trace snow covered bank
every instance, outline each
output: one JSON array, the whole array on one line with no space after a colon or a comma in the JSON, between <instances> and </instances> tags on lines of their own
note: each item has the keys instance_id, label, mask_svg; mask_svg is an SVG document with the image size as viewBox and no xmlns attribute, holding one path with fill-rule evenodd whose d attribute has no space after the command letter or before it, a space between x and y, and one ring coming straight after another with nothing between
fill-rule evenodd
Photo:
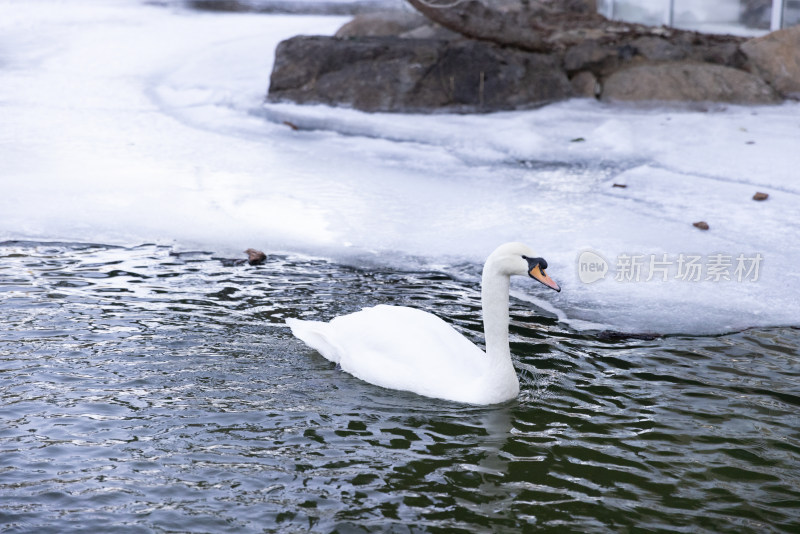
<instances>
[{"instance_id":1,"label":"snow covered bank","mask_svg":"<svg viewBox=\"0 0 800 534\"><path fill-rule=\"evenodd\" d=\"M276 43L299 33L333 33L343 18L196 13L130 2L14 2L0 0L0 185L0 239L63 239L125 244L159 241L235 254L250 246L321 254L340 258L363 255L388 266L438 265L450 270L467 260L476 266L497 243L510 240L526 241L551 263L550 274L565 288L559 296L545 295L565 317L590 320L619 329L671 332L717 332L753 326L800 324L800 255L795 244L800 226L800 142L800 104L753 108L661 109L609 106L587 101L572 101L532 111L475 116L366 114L342 109L262 104ZM717 254L730 257L729 280L707 280L707 265L699 281L678 278L678 257L700 256L705 266ZM670 261L669 279L625 279L624 256ZM606 278L586 284L579 277L578 258L589 249L608 262ZM736 280L737 257L762 255L757 279ZM764 203L750 200L756 190L771 194ZM519 290L536 298L540 291L525 283ZM702 218L711 230L702 232L691 224Z\"/></svg>"}]
</instances>

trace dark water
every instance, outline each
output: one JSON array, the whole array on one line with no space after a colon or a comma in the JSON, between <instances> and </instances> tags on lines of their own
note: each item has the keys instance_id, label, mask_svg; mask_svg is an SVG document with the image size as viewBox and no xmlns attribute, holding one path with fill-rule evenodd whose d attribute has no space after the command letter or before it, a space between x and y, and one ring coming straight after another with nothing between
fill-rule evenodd
<instances>
[{"instance_id":1,"label":"dark water","mask_svg":"<svg viewBox=\"0 0 800 534\"><path fill-rule=\"evenodd\" d=\"M650 340L617 339L570 330L528 304L512 304L513 351L523 384L519 400L504 405L476 408L380 389L348 376L292 338L281 322L288 316L330 317L383 301L415 306L440 314L479 342L479 286L435 272L367 271L300 257L271 257L262 267L227 266L206 253L173 255L164 247L119 248L64 244L0 243L0 529L4 532L367 532L494 532L560 531L799 532L800 526L800 331L789 328L762 329L715 337L669 337Z\"/></svg>"}]
</instances>

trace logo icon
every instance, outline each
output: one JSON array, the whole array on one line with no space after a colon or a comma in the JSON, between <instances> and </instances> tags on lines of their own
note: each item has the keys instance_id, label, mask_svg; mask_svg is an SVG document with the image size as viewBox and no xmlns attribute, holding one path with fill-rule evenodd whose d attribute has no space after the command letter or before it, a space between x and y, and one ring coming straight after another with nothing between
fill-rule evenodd
<instances>
[{"instance_id":1,"label":"logo icon","mask_svg":"<svg viewBox=\"0 0 800 534\"><path fill-rule=\"evenodd\" d=\"M581 253L578 258L578 276L581 282L588 284L595 282L604 278L608 271L608 263L604 257L595 251L587 250Z\"/></svg>"}]
</instances>

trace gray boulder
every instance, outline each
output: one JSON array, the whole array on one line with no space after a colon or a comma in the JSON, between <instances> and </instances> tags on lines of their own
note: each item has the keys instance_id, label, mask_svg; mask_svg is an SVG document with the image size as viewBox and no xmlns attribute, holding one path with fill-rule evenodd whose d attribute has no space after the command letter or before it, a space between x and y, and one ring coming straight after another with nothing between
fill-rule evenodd
<instances>
[{"instance_id":1,"label":"gray boulder","mask_svg":"<svg viewBox=\"0 0 800 534\"><path fill-rule=\"evenodd\" d=\"M574 90L556 57L500 47L486 42L466 40L456 41L370 37L344 39L316 36L300 36L281 42L277 48L268 97L269 101L286 101L346 106L367 111L491 111L531 107L571 97Z\"/></svg>"},{"instance_id":2,"label":"gray boulder","mask_svg":"<svg viewBox=\"0 0 800 534\"><path fill-rule=\"evenodd\" d=\"M643 36L633 40L630 44L636 54L640 55L650 61L673 61L685 59L688 54L685 46L660 37L650 36Z\"/></svg>"},{"instance_id":3,"label":"gray boulder","mask_svg":"<svg viewBox=\"0 0 800 534\"><path fill-rule=\"evenodd\" d=\"M636 54L651 62L690 60L717 64L741 69L747 60L739 47L744 39L736 36L699 34L690 32L682 32L669 39L662 37L647 36L634 39L630 44L634 49Z\"/></svg>"},{"instance_id":4,"label":"gray boulder","mask_svg":"<svg viewBox=\"0 0 800 534\"><path fill-rule=\"evenodd\" d=\"M608 101L659 101L722 102L742 104L773 104L779 102L780 98L772 88L761 79L749 73L736 69L714 64L681 61L655 64L642 64L619 70L608 77L602 85L602 99Z\"/></svg>"},{"instance_id":5,"label":"gray boulder","mask_svg":"<svg viewBox=\"0 0 800 534\"><path fill-rule=\"evenodd\" d=\"M787 96L800 97L800 26L795 26L770 33L764 36L747 41L741 47L750 62L751 69L772 85L777 91Z\"/></svg>"},{"instance_id":6,"label":"gray boulder","mask_svg":"<svg viewBox=\"0 0 800 534\"><path fill-rule=\"evenodd\" d=\"M738 46L743 39L731 36L705 36L695 41L698 34L684 33L673 35L671 39L661 36L640 36L632 39L623 35L614 43L586 40L568 48L564 54L564 67L570 74L588 70L597 76L606 76L619 69L638 63L651 63L690 60L697 62L705 62L737 68L742 68L748 60Z\"/></svg>"},{"instance_id":7,"label":"gray boulder","mask_svg":"<svg viewBox=\"0 0 800 534\"><path fill-rule=\"evenodd\" d=\"M435 23L431 23L405 32L399 35L401 38L418 39L433 39L456 40L462 40L466 38L462 35L447 29Z\"/></svg>"},{"instance_id":8,"label":"gray boulder","mask_svg":"<svg viewBox=\"0 0 800 534\"><path fill-rule=\"evenodd\" d=\"M358 15L340 27L335 36L340 38L378 36L395 36L421 27L429 24L428 20L417 12L401 11L383 12Z\"/></svg>"},{"instance_id":9,"label":"gray boulder","mask_svg":"<svg viewBox=\"0 0 800 534\"><path fill-rule=\"evenodd\" d=\"M632 56L633 50L624 50L617 46L609 44L603 44L593 40L587 40L570 48L565 52L563 62L565 70L570 73L575 73L583 71L589 71L598 76L608 74L618 69L621 64Z\"/></svg>"},{"instance_id":10,"label":"gray boulder","mask_svg":"<svg viewBox=\"0 0 800 534\"><path fill-rule=\"evenodd\" d=\"M404 38L427 39L463 39L463 36L432 22L417 12L396 10L390 11L357 15L338 29L334 36L341 38L386 36L396 36Z\"/></svg>"},{"instance_id":11,"label":"gray boulder","mask_svg":"<svg viewBox=\"0 0 800 534\"><path fill-rule=\"evenodd\" d=\"M598 81L594 74L588 71L581 71L570 79L576 97L595 98L599 92L599 86Z\"/></svg>"}]
</instances>

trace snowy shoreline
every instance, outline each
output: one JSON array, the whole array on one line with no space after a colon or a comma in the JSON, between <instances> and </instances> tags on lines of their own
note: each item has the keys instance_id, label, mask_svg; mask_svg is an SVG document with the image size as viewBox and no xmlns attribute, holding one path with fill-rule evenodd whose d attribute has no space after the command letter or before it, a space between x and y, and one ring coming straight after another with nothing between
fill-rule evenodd
<instances>
[{"instance_id":1,"label":"snowy shoreline","mask_svg":"<svg viewBox=\"0 0 800 534\"><path fill-rule=\"evenodd\" d=\"M340 258L369 258L377 264L403 269L402 258L454 271L465 262L477 265L499 242L518 240L528 243L551 263L550 274L565 288L552 303L569 318L591 321L630 331L718 333L750 327L800 324L800 256L793 245L800 230L800 183L797 179L800 103L751 108L735 106L707 110L639 108L573 100L535 110L474 116L369 114L345 109L263 103L276 43L298 33L333 33L344 17L220 15L166 9L129 1L110 5L87 0L66 5L42 0L33 5L0 0L1 58L0 96L5 118L0 130L0 178L5 193L0 201L0 239L87 241L127 245L158 241L235 256L249 246ZM596 250L615 267L619 255L722 255L762 254L760 277L756 282L619 282L611 278L587 285L579 280L578 257L584 250ZM751 200L756 190L771 194L765 203ZM712 228L704 233L691 225L702 219Z\"/></svg>"}]
</instances>

